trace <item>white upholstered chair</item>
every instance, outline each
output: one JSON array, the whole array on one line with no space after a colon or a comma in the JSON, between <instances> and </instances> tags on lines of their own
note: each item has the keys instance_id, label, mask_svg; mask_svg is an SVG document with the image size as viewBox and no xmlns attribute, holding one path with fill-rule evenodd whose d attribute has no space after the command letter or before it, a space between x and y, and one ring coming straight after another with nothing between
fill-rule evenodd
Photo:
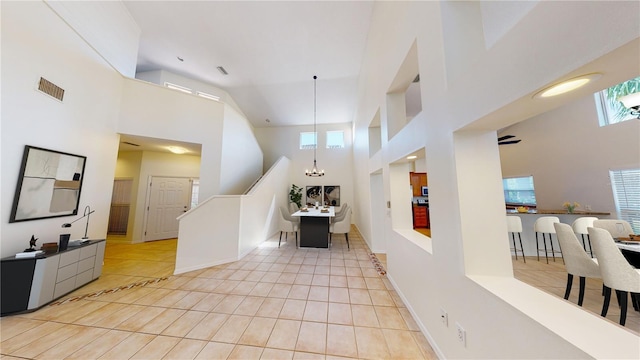
<instances>
[{"instance_id":1,"label":"white upholstered chair","mask_svg":"<svg viewBox=\"0 0 640 360\"><path fill-rule=\"evenodd\" d=\"M599 219L596 217L580 217L576 219L572 224L572 228L575 234L577 234L581 237L584 250L590 254L593 258L593 251L591 246L589 237L588 232L588 227L593 227L594 221ZM589 250L587 250L587 242L589 245Z\"/></svg>"},{"instance_id":2,"label":"white upholstered chair","mask_svg":"<svg viewBox=\"0 0 640 360\"><path fill-rule=\"evenodd\" d=\"M611 294L611 289L615 289L620 307L620 324L624 326L626 319L628 291L631 295L634 309L638 310L640 303L640 269L636 269L628 263L627 259L622 254L620 250L616 245L611 234L605 229L590 227L588 229L592 245L599 264L602 277L605 288L605 297L601 315L606 316L608 310Z\"/></svg>"},{"instance_id":3,"label":"white upholstered chair","mask_svg":"<svg viewBox=\"0 0 640 360\"><path fill-rule=\"evenodd\" d=\"M298 246L298 241L297 232L299 229L299 222L293 217L289 213L284 207L281 207L280 210L281 215L280 220L280 235L279 240L278 247L280 247L283 231L285 234L285 241L287 241L288 233L292 231L295 235L296 243L296 249Z\"/></svg>"},{"instance_id":4,"label":"white upholstered chair","mask_svg":"<svg viewBox=\"0 0 640 360\"><path fill-rule=\"evenodd\" d=\"M289 204L289 212L292 214L298 211L299 210L299 206L295 203L291 202Z\"/></svg>"},{"instance_id":5,"label":"white upholstered chair","mask_svg":"<svg viewBox=\"0 0 640 360\"><path fill-rule=\"evenodd\" d=\"M289 203L289 214L292 214L300 210L297 204L295 203ZM300 217L295 217L291 216L291 221L295 223L300 223Z\"/></svg>"},{"instance_id":6,"label":"white upholstered chair","mask_svg":"<svg viewBox=\"0 0 640 360\"><path fill-rule=\"evenodd\" d=\"M343 214L342 218L338 220L336 216L336 221L330 224L329 234L330 244L334 233L341 234L345 234L347 245L349 250L350 248L348 234L350 230L351 226L351 209L347 209Z\"/></svg>"},{"instance_id":7,"label":"white upholstered chair","mask_svg":"<svg viewBox=\"0 0 640 360\"><path fill-rule=\"evenodd\" d=\"M517 249L515 236L517 233L520 245L520 250L519 250L522 254L523 261L526 263L526 259L524 253L522 244L521 235L522 231L523 231L521 218L519 216L511 215L506 216L507 220L507 230L511 235L513 243L513 249L515 254L516 260L518 259L517 255L518 249Z\"/></svg>"},{"instance_id":8,"label":"white upholstered chair","mask_svg":"<svg viewBox=\"0 0 640 360\"><path fill-rule=\"evenodd\" d=\"M603 219L601 220L595 220L593 223L593 227L607 230L613 238L629 237L629 235L634 233L633 230L628 222L624 220L614 219Z\"/></svg>"},{"instance_id":9,"label":"white upholstered chair","mask_svg":"<svg viewBox=\"0 0 640 360\"><path fill-rule=\"evenodd\" d=\"M561 251L556 251L553 246L553 239L552 235L555 234L555 229L553 225L555 223L559 223L559 218L554 216L542 216L537 219L534 223L534 230L536 239L537 257L539 262L539 255L540 251L544 251L547 264L548 262L548 254L551 253L555 263L555 253L558 252L561 254ZM544 246L543 250L539 246L539 242L538 237L541 233ZM546 240L547 234L548 236L551 250L548 249Z\"/></svg>"},{"instance_id":10,"label":"white upholstered chair","mask_svg":"<svg viewBox=\"0 0 640 360\"><path fill-rule=\"evenodd\" d=\"M579 276L580 282L578 305L582 307L585 289L585 281L586 277L595 278L601 278L600 270L597 260L591 258L581 246L573 230L572 226L562 223L553 223L555 228L558 241L562 250L565 266L568 273L566 289L564 299L568 299L570 294L574 275Z\"/></svg>"},{"instance_id":11,"label":"white upholstered chair","mask_svg":"<svg viewBox=\"0 0 640 360\"><path fill-rule=\"evenodd\" d=\"M344 214L344 213L349 207L350 206L346 203L343 203L338 211L336 211L335 215L338 216Z\"/></svg>"},{"instance_id":12,"label":"white upholstered chair","mask_svg":"<svg viewBox=\"0 0 640 360\"><path fill-rule=\"evenodd\" d=\"M343 207L340 211L336 212L334 217L330 218L330 223L333 223L341 221L344 219L348 211L350 211L350 207L347 205L343 205Z\"/></svg>"}]
</instances>

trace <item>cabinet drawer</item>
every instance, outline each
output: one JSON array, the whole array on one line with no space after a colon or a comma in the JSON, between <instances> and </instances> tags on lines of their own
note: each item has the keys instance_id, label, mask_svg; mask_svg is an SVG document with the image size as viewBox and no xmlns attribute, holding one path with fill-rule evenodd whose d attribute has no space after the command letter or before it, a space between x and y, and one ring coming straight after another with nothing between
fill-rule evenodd
<instances>
[{"instance_id":1,"label":"cabinet drawer","mask_svg":"<svg viewBox=\"0 0 640 360\"><path fill-rule=\"evenodd\" d=\"M54 298L57 298L70 292L75 289L76 280L76 276L74 276L55 285Z\"/></svg>"},{"instance_id":2,"label":"cabinet drawer","mask_svg":"<svg viewBox=\"0 0 640 360\"><path fill-rule=\"evenodd\" d=\"M61 268L70 264L75 263L79 260L79 258L80 252L76 250L71 250L73 251L68 251L60 255L60 259L59 266Z\"/></svg>"},{"instance_id":3,"label":"cabinet drawer","mask_svg":"<svg viewBox=\"0 0 640 360\"><path fill-rule=\"evenodd\" d=\"M78 262L78 266L77 273L81 273L90 269L93 269L95 261L95 256L84 259Z\"/></svg>"},{"instance_id":4,"label":"cabinet drawer","mask_svg":"<svg viewBox=\"0 0 640 360\"><path fill-rule=\"evenodd\" d=\"M77 275L78 263L74 263L58 269L56 283L59 283L70 278L71 277Z\"/></svg>"},{"instance_id":5,"label":"cabinet drawer","mask_svg":"<svg viewBox=\"0 0 640 360\"><path fill-rule=\"evenodd\" d=\"M79 287L93 280L93 268L90 269L84 272L78 274L76 278L75 287Z\"/></svg>"},{"instance_id":6,"label":"cabinet drawer","mask_svg":"<svg viewBox=\"0 0 640 360\"><path fill-rule=\"evenodd\" d=\"M96 255L97 245L98 244L94 244L80 249L80 255L79 260L82 260Z\"/></svg>"}]
</instances>

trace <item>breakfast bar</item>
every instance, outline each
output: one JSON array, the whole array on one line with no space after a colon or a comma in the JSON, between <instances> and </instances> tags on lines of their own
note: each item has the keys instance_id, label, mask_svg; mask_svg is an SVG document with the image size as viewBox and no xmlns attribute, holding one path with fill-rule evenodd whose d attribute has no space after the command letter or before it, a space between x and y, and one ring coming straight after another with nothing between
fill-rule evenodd
<instances>
[{"instance_id":1,"label":"breakfast bar","mask_svg":"<svg viewBox=\"0 0 640 360\"><path fill-rule=\"evenodd\" d=\"M526 256L536 256L537 252L535 239L534 224L537 219L543 216L554 216L558 217L561 223L571 224L579 217L585 216L596 217L603 219L611 218L611 214L607 212L585 211L577 211L573 213L569 213L565 210L554 210L534 209L523 212L519 212L515 210L507 210L506 215L511 215L520 216L522 223L523 231L521 235L524 248L524 252ZM555 235L553 235L553 241L555 249L560 249Z\"/></svg>"},{"instance_id":2,"label":"breakfast bar","mask_svg":"<svg viewBox=\"0 0 640 360\"><path fill-rule=\"evenodd\" d=\"M321 206L317 208L313 207L303 208L291 215L300 217L300 247L325 248L329 248L329 222L331 218L335 216L335 212L334 207L323 207Z\"/></svg>"}]
</instances>

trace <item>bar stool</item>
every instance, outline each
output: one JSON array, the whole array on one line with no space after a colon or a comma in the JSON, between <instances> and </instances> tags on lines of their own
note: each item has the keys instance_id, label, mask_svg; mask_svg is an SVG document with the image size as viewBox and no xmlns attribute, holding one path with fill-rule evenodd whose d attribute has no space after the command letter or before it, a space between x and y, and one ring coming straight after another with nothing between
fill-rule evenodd
<instances>
[{"instance_id":1,"label":"bar stool","mask_svg":"<svg viewBox=\"0 0 640 360\"><path fill-rule=\"evenodd\" d=\"M554 261L555 263L555 252L553 245L553 239L552 235L556 233L555 229L553 224L560 222L558 217L550 216L542 216L535 221L534 226L534 230L536 238L537 257L538 261L540 260L539 255L540 251L544 251L546 259L548 265L548 253L551 252ZM538 234L541 233L544 246L543 250L539 246ZM551 250L549 251L547 246L546 239L546 234L548 234ZM562 253L560 250L556 252Z\"/></svg>"},{"instance_id":2,"label":"bar stool","mask_svg":"<svg viewBox=\"0 0 640 360\"><path fill-rule=\"evenodd\" d=\"M519 216L511 215L506 216L507 220L507 230L511 235L513 243L513 252L514 250L516 260L518 259L517 256L518 248L517 250L515 236L517 232L520 244L520 250L524 263L526 263L526 260L522 245L521 234L523 230L521 218Z\"/></svg>"},{"instance_id":3,"label":"bar stool","mask_svg":"<svg viewBox=\"0 0 640 360\"><path fill-rule=\"evenodd\" d=\"M587 228L593 226L594 221L599 219L596 217L578 217L572 224L572 228L575 234L577 234L581 236L583 247L585 251L590 254L591 258L593 258L593 252ZM586 245L588 241L589 247L588 251ZM584 241L586 237L587 242Z\"/></svg>"}]
</instances>

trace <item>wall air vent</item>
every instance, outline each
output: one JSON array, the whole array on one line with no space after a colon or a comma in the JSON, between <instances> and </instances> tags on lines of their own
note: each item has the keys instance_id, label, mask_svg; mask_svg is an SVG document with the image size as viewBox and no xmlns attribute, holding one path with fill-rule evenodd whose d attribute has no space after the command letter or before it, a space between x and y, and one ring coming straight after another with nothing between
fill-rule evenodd
<instances>
[{"instance_id":1,"label":"wall air vent","mask_svg":"<svg viewBox=\"0 0 640 360\"><path fill-rule=\"evenodd\" d=\"M131 143L132 142L123 141L122 143L124 144L133 146L137 147L141 146L139 144Z\"/></svg>"},{"instance_id":2,"label":"wall air vent","mask_svg":"<svg viewBox=\"0 0 640 360\"><path fill-rule=\"evenodd\" d=\"M38 90L46 94L51 96L60 101L63 101L64 94L65 90L56 85L49 81L41 77L38 86Z\"/></svg>"}]
</instances>

